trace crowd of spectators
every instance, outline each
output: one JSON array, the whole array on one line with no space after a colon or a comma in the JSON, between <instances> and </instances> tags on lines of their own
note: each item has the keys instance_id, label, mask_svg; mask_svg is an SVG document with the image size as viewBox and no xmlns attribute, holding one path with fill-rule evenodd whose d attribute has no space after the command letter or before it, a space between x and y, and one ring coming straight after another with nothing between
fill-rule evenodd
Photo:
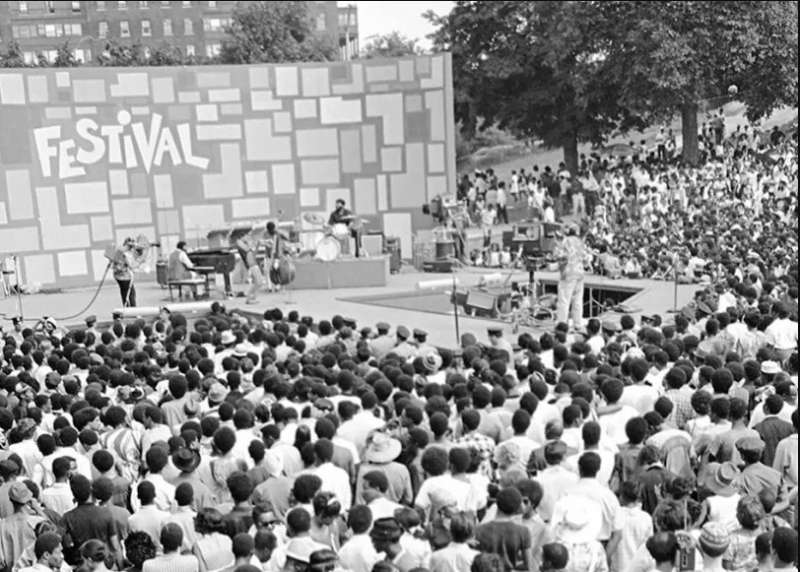
<instances>
[{"instance_id":1,"label":"crowd of spectators","mask_svg":"<svg viewBox=\"0 0 800 572\"><path fill-rule=\"evenodd\" d=\"M343 316L320 321L272 308L258 320L214 305L211 315L193 320L163 312L155 321L116 321L100 328L93 320L58 337L19 327L3 336L0 382L0 564L5 571L129 570L182 572L314 570L467 572L520 570L581 572L674 570L797 571L797 308L763 288L751 308L735 287L719 295L712 286L668 326L654 315L638 326L628 315L618 322L590 319L584 332L572 332L563 323L538 338L524 333L512 345L493 327L485 344L466 333L457 351L431 346L424 331L384 323L362 328Z\"/></svg>"}]
</instances>

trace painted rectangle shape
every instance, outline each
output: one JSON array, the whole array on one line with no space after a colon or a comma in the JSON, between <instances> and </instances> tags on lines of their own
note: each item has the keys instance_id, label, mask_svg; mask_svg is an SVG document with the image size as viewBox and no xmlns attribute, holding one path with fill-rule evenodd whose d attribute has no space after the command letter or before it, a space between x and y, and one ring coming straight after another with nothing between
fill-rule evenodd
<instances>
[{"instance_id":1,"label":"painted rectangle shape","mask_svg":"<svg viewBox=\"0 0 800 572\"><path fill-rule=\"evenodd\" d=\"M72 111L70 107L46 107L45 110L45 118L49 120L55 120L70 119L72 116Z\"/></svg>"},{"instance_id":2,"label":"painted rectangle shape","mask_svg":"<svg viewBox=\"0 0 800 572\"><path fill-rule=\"evenodd\" d=\"M257 198L237 199L231 200L233 218L253 218L259 214L263 214L265 209L268 204L268 199L266 198Z\"/></svg>"},{"instance_id":3,"label":"painted rectangle shape","mask_svg":"<svg viewBox=\"0 0 800 572\"><path fill-rule=\"evenodd\" d=\"M3 252L35 252L41 250L39 232L37 227L24 227L10 228L0 227L0 244L3 244Z\"/></svg>"},{"instance_id":4,"label":"painted rectangle shape","mask_svg":"<svg viewBox=\"0 0 800 572\"><path fill-rule=\"evenodd\" d=\"M88 274L88 268L85 250L61 252L57 254L59 272L60 276L80 276Z\"/></svg>"},{"instance_id":5,"label":"painted rectangle shape","mask_svg":"<svg viewBox=\"0 0 800 572\"><path fill-rule=\"evenodd\" d=\"M9 105L23 105L26 103L25 98L25 87L22 73L16 72L17 73L0 74L0 104Z\"/></svg>"},{"instance_id":6,"label":"painted rectangle shape","mask_svg":"<svg viewBox=\"0 0 800 572\"><path fill-rule=\"evenodd\" d=\"M224 210L222 205L216 204L208 205L194 205L184 206L182 210L183 216L184 228L187 233L207 231L224 226L225 222Z\"/></svg>"},{"instance_id":7,"label":"painted rectangle shape","mask_svg":"<svg viewBox=\"0 0 800 572\"><path fill-rule=\"evenodd\" d=\"M105 87L105 80L100 79L96 80L90 79L84 80L72 80L73 98L76 103L96 103L105 102L107 98Z\"/></svg>"},{"instance_id":8,"label":"painted rectangle shape","mask_svg":"<svg viewBox=\"0 0 800 572\"><path fill-rule=\"evenodd\" d=\"M231 86L231 74L228 72L198 72L196 77L197 79L197 86L201 88L223 88Z\"/></svg>"},{"instance_id":9,"label":"painted rectangle shape","mask_svg":"<svg viewBox=\"0 0 800 572\"><path fill-rule=\"evenodd\" d=\"M309 185L338 184L340 181L340 172L338 159L321 159L317 160L301 160L301 169L302 185Z\"/></svg>"},{"instance_id":10,"label":"painted rectangle shape","mask_svg":"<svg viewBox=\"0 0 800 572\"><path fill-rule=\"evenodd\" d=\"M196 134L198 141L213 141L232 140L239 141L242 137L241 126L238 124L218 124L214 125L196 125Z\"/></svg>"},{"instance_id":11,"label":"painted rectangle shape","mask_svg":"<svg viewBox=\"0 0 800 572\"><path fill-rule=\"evenodd\" d=\"M116 225L130 225L149 224L153 222L151 203L149 198L133 198L131 199L118 199L113 201L113 205L114 221Z\"/></svg>"},{"instance_id":12,"label":"painted rectangle shape","mask_svg":"<svg viewBox=\"0 0 800 572\"><path fill-rule=\"evenodd\" d=\"M173 103L175 100L175 95L173 79L170 76L165 78L154 78L152 81L152 95L154 103Z\"/></svg>"},{"instance_id":13,"label":"painted rectangle shape","mask_svg":"<svg viewBox=\"0 0 800 572\"><path fill-rule=\"evenodd\" d=\"M9 216L12 221L17 220L24 220L34 218L34 205L29 170L8 170L5 175L8 198L8 203Z\"/></svg>"},{"instance_id":14,"label":"painted rectangle shape","mask_svg":"<svg viewBox=\"0 0 800 572\"><path fill-rule=\"evenodd\" d=\"M377 134L375 125L369 124L361 126L362 144L362 158L365 163L373 163L377 162Z\"/></svg>"},{"instance_id":15,"label":"painted rectangle shape","mask_svg":"<svg viewBox=\"0 0 800 572\"><path fill-rule=\"evenodd\" d=\"M229 89L223 89L209 90L208 95L209 101L213 103L224 102L238 102L241 98L240 90L237 88L231 88Z\"/></svg>"},{"instance_id":16,"label":"painted rectangle shape","mask_svg":"<svg viewBox=\"0 0 800 572\"><path fill-rule=\"evenodd\" d=\"M91 238L93 242L100 242L113 240L113 224L110 216L92 216L90 219Z\"/></svg>"},{"instance_id":17,"label":"painted rectangle shape","mask_svg":"<svg viewBox=\"0 0 800 572\"><path fill-rule=\"evenodd\" d=\"M365 70L366 76L366 80L368 83L375 82L397 81L397 67L395 63L390 65L366 65Z\"/></svg>"},{"instance_id":18,"label":"painted rectangle shape","mask_svg":"<svg viewBox=\"0 0 800 572\"><path fill-rule=\"evenodd\" d=\"M44 103L49 102L47 78L46 76L28 76L27 80L28 86L28 98L31 103Z\"/></svg>"},{"instance_id":19,"label":"painted rectangle shape","mask_svg":"<svg viewBox=\"0 0 800 572\"><path fill-rule=\"evenodd\" d=\"M322 98L319 100L320 106L320 122L323 124L357 123L362 121L362 110L361 99L352 99L346 100L340 97L332 97L330 98Z\"/></svg>"},{"instance_id":20,"label":"painted rectangle shape","mask_svg":"<svg viewBox=\"0 0 800 572\"><path fill-rule=\"evenodd\" d=\"M329 68L302 68L301 71L303 87L303 97L316 97L329 95L330 90Z\"/></svg>"},{"instance_id":21,"label":"painted rectangle shape","mask_svg":"<svg viewBox=\"0 0 800 572\"><path fill-rule=\"evenodd\" d=\"M104 180L95 182L75 183L68 183L64 185L64 192L66 201L66 205L68 214L89 214L96 213L101 214L109 212L109 208L107 184Z\"/></svg>"},{"instance_id":22,"label":"painted rectangle shape","mask_svg":"<svg viewBox=\"0 0 800 572\"><path fill-rule=\"evenodd\" d=\"M300 157L325 157L334 156L339 154L338 139L338 133L336 129L332 128L328 129L298 130L295 133L297 147L297 155Z\"/></svg>"},{"instance_id":23,"label":"painted rectangle shape","mask_svg":"<svg viewBox=\"0 0 800 572\"><path fill-rule=\"evenodd\" d=\"M317 117L317 101L314 99L298 99L293 102L294 112L294 117L297 119L313 118Z\"/></svg>"},{"instance_id":24,"label":"painted rectangle shape","mask_svg":"<svg viewBox=\"0 0 800 572\"><path fill-rule=\"evenodd\" d=\"M113 170L109 170L109 184L111 195L128 195L129 193L128 174L126 170Z\"/></svg>"},{"instance_id":25,"label":"painted rectangle shape","mask_svg":"<svg viewBox=\"0 0 800 572\"><path fill-rule=\"evenodd\" d=\"M340 133L340 153L342 164L342 173L360 173L362 170L361 133L360 129L343 129Z\"/></svg>"},{"instance_id":26,"label":"painted rectangle shape","mask_svg":"<svg viewBox=\"0 0 800 572\"><path fill-rule=\"evenodd\" d=\"M295 164L272 164L272 178L274 193L277 194L296 194L296 185Z\"/></svg>"},{"instance_id":27,"label":"painted rectangle shape","mask_svg":"<svg viewBox=\"0 0 800 572\"><path fill-rule=\"evenodd\" d=\"M51 283L55 281L55 268L53 262L53 255L49 254L43 254L31 255L23 257L24 280L28 283L41 284Z\"/></svg>"},{"instance_id":28,"label":"painted rectangle shape","mask_svg":"<svg viewBox=\"0 0 800 572\"><path fill-rule=\"evenodd\" d=\"M377 213L376 191L375 179L371 178L367 179L355 179L354 184L354 210L361 215L369 215Z\"/></svg>"},{"instance_id":29,"label":"painted rectangle shape","mask_svg":"<svg viewBox=\"0 0 800 572\"><path fill-rule=\"evenodd\" d=\"M178 92L178 99L179 103L200 103L201 101L200 93L195 91L193 92Z\"/></svg>"},{"instance_id":30,"label":"painted rectangle shape","mask_svg":"<svg viewBox=\"0 0 800 572\"><path fill-rule=\"evenodd\" d=\"M173 208L174 202L171 174L158 174L153 177L156 205L157 208Z\"/></svg>"},{"instance_id":31,"label":"painted rectangle shape","mask_svg":"<svg viewBox=\"0 0 800 572\"><path fill-rule=\"evenodd\" d=\"M319 189L315 187L313 188L301 188L299 192L299 201L301 207L315 207L319 205Z\"/></svg>"},{"instance_id":32,"label":"painted rectangle shape","mask_svg":"<svg viewBox=\"0 0 800 572\"><path fill-rule=\"evenodd\" d=\"M445 148L444 144L436 143L427 145L428 172L433 173L441 173L445 171Z\"/></svg>"},{"instance_id":33,"label":"painted rectangle shape","mask_svg":"<svg viewBox=\"0 0 800 572\"><path fill-rule=\"evenodd\" d=\"M218 121L218 110L217 105L213 104L200 104L195 107L196 112L197 120L203 122L214 122Z\"/></svg>"},{"instance_id":34,"label":"painted rectangle shape","mask_svg":"<svg viewBox=\"0 0 800 572\"><path fill-rule=\"evenodd\" d=\"M275 89L277 96L294 96L299 94L298 83L298 68L295 66L281 66L275 68L276 89Z\"/></svg>"},{"instance_id":35,"label":"painted rectangle shape","mask_svg":"<svg viewBox=\"0 0 800 572\"><path fill-rule=\"evenodd\" d=\"M380 212L388 210L388 190L387 175L381 174L377 176L377 207Z\"/></svg>"},{"instance_id":36,"label":"painted rectangle shape","mask_svg":"<svg viewBox=\"0 0 800 572\"><path fill-rule=\"evenodd\" d=\"M268 172L261 170L263 171L245 171L245 189L247 194L263 194L268 192Z\"/></svg>"}]
</instances>

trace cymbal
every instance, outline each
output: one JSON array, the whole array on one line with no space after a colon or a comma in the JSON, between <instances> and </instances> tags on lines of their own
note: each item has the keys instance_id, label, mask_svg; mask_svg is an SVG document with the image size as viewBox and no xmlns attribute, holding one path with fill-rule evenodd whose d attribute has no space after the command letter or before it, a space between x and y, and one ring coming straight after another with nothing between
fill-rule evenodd
<instances>
[{"instance_id":1,"label":"cymbal","mask_svg":"<svg viewBox=\"0 0 800 572\"><path fill-rule=\"evenodd\" d=\"M326 224L325 218L316 213L308 212L302 215L303 218L307 223L315 225L322 225Z\"/></svg>"}]
</instances>

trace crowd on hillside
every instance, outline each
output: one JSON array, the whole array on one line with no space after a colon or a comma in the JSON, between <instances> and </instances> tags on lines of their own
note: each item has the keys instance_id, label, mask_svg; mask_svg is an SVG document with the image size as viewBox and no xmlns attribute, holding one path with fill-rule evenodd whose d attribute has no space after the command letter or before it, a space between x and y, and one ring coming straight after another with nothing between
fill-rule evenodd
<instances>
[{"instance_id":1,"label":"crowd on hillside","mask_svg":"<svg viewBox=\"0 0 800 572\"><path fill-rule=\"evenodd\" d=\"M210 316L190 320L164 311L156 320L87 325L60 335L25 329L21 323L3 336L0 387L0 563L3 571L255 572L348 570L354 572L506 572L511 570L584 572L717 571L797 571L798 447L797 261L784 275L788 290L745 284L735 276L699 291L694 302L668 326L652 315L639 325L628 315L617 322L592 319L575 331L562 324L537 339L526 333L512 343L491 327L486 343L467 333L456 351L432 347L424 330L379 323L373 328L336 315L328 321L270 309L257 321L215 305Z\"/></svg>"},{"instance_id":2,"label":"crowd on hillside","mask_svg":"<svg viewBox=\"0 0 800 572\"><path fill-rule=\"evenodd\" d=\"M475 223L489 229L497 223L508 222L508 207L528 209L530 217L551 223L571 215L583 221L587 244L595 250L594 271L612 277L675 279L685 282L716 281L735 274L740 282L754 274L773 283L781 279L798 255L797 238L798 203L797 138L787 138L777 127L767 135L745 126L725 135L723 117L715 116L701 126L700 138L700 167L685 167L676 155L674 134L661 128L650 148L644 141L626 146L624 155L581 155L578 173L571 174L562 162L556 171L550 168L512 171L509 182L499 181L492 169L462 178L459 193L468 202Z\"/></svg>"}]
</instances>

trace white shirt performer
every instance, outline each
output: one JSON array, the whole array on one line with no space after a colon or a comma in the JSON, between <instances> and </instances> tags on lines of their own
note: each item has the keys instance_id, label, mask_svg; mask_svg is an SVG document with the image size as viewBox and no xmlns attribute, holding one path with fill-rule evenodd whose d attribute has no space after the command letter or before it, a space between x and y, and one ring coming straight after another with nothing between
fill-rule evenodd
<instances>
[{"instance_id":1,"label":"white shirt performer","mask_svg":"<svg viewBox=\"0 0 800 572\"><path fill-rule=\"evenodd\" d=\"M560 275L558 287L557 318L558 322L566 322L571 315L573 328L578 329L582 327L583 317L584 266L586 261L588 252L582 240L578 235L578 229L573 225L569 225L566 231L567 235L555 249L555 255L559 263Z\"/></svg>"}]
</instances>

